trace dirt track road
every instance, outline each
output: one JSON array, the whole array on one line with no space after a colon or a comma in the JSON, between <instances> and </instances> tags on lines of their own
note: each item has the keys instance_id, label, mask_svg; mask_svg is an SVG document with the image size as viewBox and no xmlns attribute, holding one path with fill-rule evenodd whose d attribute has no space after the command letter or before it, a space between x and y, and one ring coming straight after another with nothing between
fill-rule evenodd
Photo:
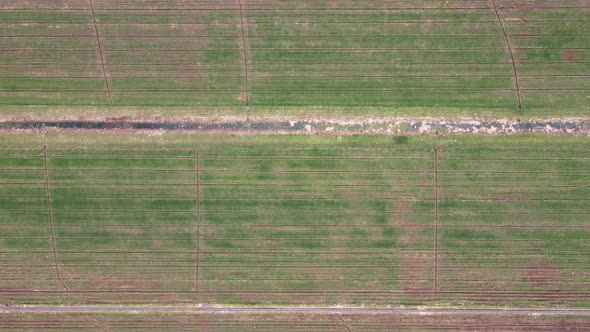
<instances>
[{"instance_id":1,"label":"dirt track road","mask_svg":"<svg viewBox=\"0 0 590 332\"><path fill-rule=\"evenodd\" d=\"M165 121L160 119L92 120L64 120L58 121L5 119L0 116L0 132L28 132L32 133L49 130L104 133L141 133L180 132L198 134L239 134L243 135L278 134L334 135L347 134L415 134L466 133L490 135L520 134L541 133L547 135L590 135L590 118L550 119L544 118L516 119L454 118L405 118L401 117L379 118L325 118L311 119L307 118L227 117L216 119L199 118L195 119L170 118Z\"/></svg>"},{"instance_id":2,"label":"dirt track road","mask_svg":"<svg viewBox=\"0 0 590 332\"><path fill-rule=\"evenodd\" d=\"M575 309L561 308L557 309L527 308L444 308L422 307L401 307L381 308L359 307L234 307L212 306L52 306L20 305L18 306L8 306L0 307L0 313L12 313L16 312L23 313L31 312L42 313L101 313L116 312L153 313L161 312L174 313L231 313L235 314L268 313L286 313L293 314L308 313L319 314L323 313L328 314L340 313L345 314L411 314L419 315L430 314L457 314L502 315L554 315L558 316L573 315L590 315L590 309Z\"/></svg>"}]
</instances>

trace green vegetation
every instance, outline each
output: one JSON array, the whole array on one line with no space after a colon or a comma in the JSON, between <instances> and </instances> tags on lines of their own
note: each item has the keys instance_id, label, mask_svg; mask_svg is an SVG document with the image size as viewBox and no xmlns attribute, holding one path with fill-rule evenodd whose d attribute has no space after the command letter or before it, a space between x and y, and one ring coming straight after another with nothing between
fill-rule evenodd
<instances>
[{"instance_id":1,"label":"green vegetation","mask_svg":"<svg viewBox=\"0 0 590 332\"><path fill-rule=\"evenodd\" d=\"M52 266L54 242L61 279L73 292L62 296L63 303L95 302L102 303L176 303L196 300L203 303L302 304L396 304L410 302L435 303L528 304L534 303L579 305L588 304L584 297L590 238L588 226L588 137L420 137L357 136L343 137L274 136L254 137L170 136L161 139L135 135L123 144L118 136L49 136L46 175L43 145L33 136L0 136L3 150L0 159L0 209L1 251L5 264L4 289L44 289L49 293L26 292L14 301L25 302L33 296L40 303L54 301L61 289Z\"/></svg>"},{"instance_id":2,"label":"green vegetation","mask_svg":"<svg viewBox=\"0 0 590 332\"><path fill-rule=\"evenodd\" d=\"M141 1L113 7L111 3L96 2L93 16L87 3L57 2L41 6L1 4L0 24L2 63L0 67L0 96L3 112L16 106L42 105L57 115L79 115L79 109L70 106L100 106L99 115L131 116L136 113L126 107L142 107L142 115L247 115L247 107L253 114L306 115L429 115L444 116L467 115L505 116L588 116L589 92L588 7L570 5L566 7L549 3L517 5L512 2L496 1L504 30L498 21L491 1L468 3L453 1L444 4L404 0L393 3L377 1L327 3L322 1L257 3L252 2L240 7L238 2L217 3L168 1L159 3ZM515 63L523 109L519 111L512 57ZM48 114L42 109L29 109L36 117ZM506 45L503 30L507 33L513 54Z\"/></svg>"},{"instance_id":3,"label":"green vegetation","mask_svg":"<svg viewBox=\"0 0 590 332\"><path fill-rule=\"evenodd\" d=\"M543 315L526 315L444 314L354 314L346 313L338 315L338 320L333 313L183 313L158 312L137 314L129 312L79 313L30 313L5 313L0 323L0 329L30 330L35 329L62 329L66 326L81 331L96 331L96 328L128 331L158 328L165 329L170 327L188 329L226 331L244 330L281 331L288 329L322 332L332 331L345 325L351 330L386 330L394 327L399 331L415 331L418 325L420 331L439 331L443 329L455 329L459 326L468 326L473 329L485 329L491 326L508 326L515 331L552 331L556 329L576 330L587 325L588 315L567 315L563 316Z\"/></svg>"}]
</instances>

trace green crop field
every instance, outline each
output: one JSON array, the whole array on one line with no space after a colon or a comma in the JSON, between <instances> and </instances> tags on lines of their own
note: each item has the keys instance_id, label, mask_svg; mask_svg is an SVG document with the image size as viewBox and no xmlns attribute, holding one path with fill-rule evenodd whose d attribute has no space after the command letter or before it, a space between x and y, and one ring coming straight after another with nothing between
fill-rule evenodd
<instances>
[{"instance_id":1,"label":"green crop field","mask_svg":"<svg viewBox=\"0 0 590 332\"><path fill-rule=\"evenodd\" d=\"M413 315L393 316L385 314L372 314L368 315L352 314L278 314L260 313L245 315L227 313L207 314L187 314L153 313L142 316L131 313L65 314L30 313L26 316L22 314L7 314L0 323L0 329L13 330L66 329L80 331L112 330L121 331L133 331L151 329L162 331L193 330L224 331L255 330L260 331L283 331L291 329L303 331L321 332L328 331L360 331L427 331L456 330L459 325L473 330L487 330L500 327L514 331L529 331L552 332L558 330L571 330L575 331L587 326L588 316L568 316L564 317L546 316L479 315L475 314L461 315Z\"/></svg>"},{"instance_id":2,"label":"green crop field","mask_svg":"<svg viewBox=\"0 0 590 332\"><path fill-rule=\"evenodd\" d=\"M199 329L204 330L429 330L448 329L543 331L589 329L590 297L590 0L299 0L0 0L0 330L72 329L77 330Z\"/></svg>"},{"instance_id":3,"label":"green crop field","mask_svg":"<svg viewBox=\"0 0 590 332\"><path fill-rule=\"evenodd\" d=\"M590 52L590 1L517 0L383 1L154 1L61 0L28 2L0 1L0 100L3 115L24 110L38 116L48 114L79 115L80 107L98 106L102 115L129 115L129 107L146 107L142 114L159 115L181 114L185 115L230 113L239 115L256 114L351 114L362 116L372 107L382 107L380 115L455 115L459 114L575 116L588 115L590 99Z\"/></svg>"},{"instance_id":4,"label":"green crop field","mask_svg":"<svg viewBox=\"0 0 590 332\"><path fill-rule=\"evenodd\" d=\"M584 137L420 137L357 136L339 137L272 136L221 137L201 136L131 137L122 144L120 136L51 136L44 141L40 136L4 136L0 161L0 258L2 266L0 297L13 304L24 303L104 304L173 303L319 305L462 304L503 305L588 306L589 251L589 139Z\"/></svg>"}]
</instances>

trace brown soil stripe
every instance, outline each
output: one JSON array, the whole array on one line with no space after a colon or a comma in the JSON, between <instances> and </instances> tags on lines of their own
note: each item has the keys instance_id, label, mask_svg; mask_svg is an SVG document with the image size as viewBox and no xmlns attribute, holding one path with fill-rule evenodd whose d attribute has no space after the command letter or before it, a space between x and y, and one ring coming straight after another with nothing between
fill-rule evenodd
<instances>
[{"instance_id":1,"label":"brown soil stripe","mask_svg":"<svg viewBox=\"0 0 590 332\"><path fill-rule=\"evenodd\" d=\"M379 157L375 156L359 157L318 157L296 156L259 157L239 156L230 156L217 155L213 156L207 156L207 158L217 160L221 159L230 160L286 160L290 161L297 160L358 160L362 161L367 160L431 160L431 157ZM152 159L164 160L179 159L190 160L195 158L187 157L161 156L148 157L146 156L120 156L122 157L103 155L56 155L53 159L135 159L133 160ZM541 159L525 159L521 158L505 159L472 159L474 158L465 160L484 160L488 161L499 160L566 160L585 159L590 160L589 158L563 158ZM32 158L29 156L24 156L21 158ZM291 150L285 149L285 151L293 151ZM85 150L78 150L83 152Z\"/></svg>"},{"instance_id":2,"label":"brown soil stripe","mask_svg":"<svg viewBox=\"0 0 590 332\"><path fill-rule=\"evenodd\" d=\"M230 294L234 293L261 294L306 294L320 296L327 294L381 294L382 296L397 295L402 295L411 296L415 294L419 294L432 295L432 290L415 290L411 292L405 291L385 291L331 290L304 290L300 291L250 290L245 290L238 289L234 290L202 290L201 293L216 294ZM590 295L590 292L574 291L565 291L561 292L547 291L488 291L484 292L480 291L439 291L439 295L448 295L452 296L463 295L471 295L489 297L506 297L520 296L524 298L536 298L540 300L542 298L570 298L577 297L584 298ZM84 290L71 290L70 293L116 293L121 295L126 294L146 293L159 294L186 294L195 293L191 290L125 290L117 289L111 290L88 289ZM1 290L0 294L30 294L30 292L19 290ZM35 293L61 294L64 291L46 290L36 290Z\"/></svg>"},{"instance_id":3,"label":"brown soil stripe","mask_svg":"<svg viewBox=\"0 0 590 332\"><path fill-rule=\"evenodd\" d=\"M423 6L419 7L412 6L391 8L355 7L338 9L330 8L275 8L271 7L261 8L251 8L247 11L256 12L318 12L343 13L360 11L365 12L404 12L417 10L427 12L436 11L456 11L460 12L464 11L481 10L490 9L483 4L482 6L467 6L463 7L459 6L447 8L442 8L434 6L428 7ZM210 7L200 8L195 7L191 8L121 8L114 7L108 8L100 8L100 12L198 12L202 11L221 12L234 11L234 4L233 2L224 8L214 8ZM589 6L537 6L536 9L546 9L550 10L559 9L583 9L590 8ZM73 8L67 9L43 8L43 12L58 12L62 13L81 12L86 10L84 9ZM7 12L23 12L38 11L41 9L22 7L18 8L1 9ZM530 6L509 6L503 5L497 7L500 9L520 9L535 8Z\"/></svg>"},{"instance_id":4,"label":"brown soil stripe","mask_svg":"<svg viewBox=\"0 0 590 332\"><path fill-rule=\"evenodd\" d=\"M344 173L377 173L381 174L388 173L403 173L428 174L434 172L429 170L358 170L331 170L327 171L319 170L303 170L299 171L295 170L278 170L273 172L281 174L301 173L303 174ZM139 169L133 168L129 169L103 168L84 168L68 167L66 171L81 171L89 173L102 172L113 172L117 173L121 172L126 173L165 173L169 172L178 173L186 173L193 172L196 170L186 169ZM258 173L260 172L258 170L246 169L235 170L221 169L203 169L200 171L213 173L218 172L225 174ZM43 170L39 168L0 168L0 171L30 171ZM578 172L569 172L533 172L533 174L561 174L565 173L584 174L590 174L590 172L586 172L582 171ZM48 170L65 171L61 168L48 168ZM503 174L520 174L517 172L504 172ZM490 172L482 173L483 174L487 174Z\"/></svg>"},{"instance_id":5,"label":"brown soil stripe","mask_svg":"<svg viewBox=\"0 0 590 332\"><path fill-rule=\"evenodd\" d=\"M58 261L58 257L56 245L53 222L52 209L52 203L51 192L49 184L49 177L47 165L48 153L48 149L47 145L44 145L43 150L44 174L46 194L47 214L48 221L50 233L50 237L52 248L53 258L54 262L53 267L55 270L56 276L59 282L62 286L65 291L68 292L70 291L68 287L64 282L61 277L59 269Z\"/></svg>"},{"instance_id":6,"label":"brown soil stripe","mask_svg":"<svg viewBox=\"0 0 590 332\"><path fill-rule=\"evenodd\" d=\"M294 63L298 65L321 65L325 66L332 65L399 65L391 62L365 62L361 61L339 62L317 62L301 61ZM110 63L111 66L144 66L148 65L157 66L184 66L197 67L193 64L188 62L155 62L145 61L140 64L126 62ZM492 62L433 62L416 62L406 63L410 66L439 65L454 65L458 66L465 65L483 65L496 66L505 64ZM566 60L550 60L544 61L522 60L520 64L585 64L590 62L586 60L574 60L570 61ZM34 65L45 66L50 65L69 66L92 65L92 62L72 62L68 63L52 62L40 62L28 62L27 65ZM288 65L292 65L292 62L264 62L260 61L255 64L259 66ZM54 50L35 50L35 52L70 52L72 51ZM222 68L231 67L236 67L236 65L228 64L213 66ZM14 66L16 63L0 63L0 66ZM17 51L4 51L7 53L24 53L25 50Z\"/></svg>"},{"instance_id":7,"label":"brown soil stripe","mask_svg":"<svg viewBox=\"0 0 590 332\"><path fill-rule=\"evenodd\" d=\"M388 200L392 197L380 196L363 199L363 198L351 200L346 198L336 198L316 197L310 196L307 198L255 198L233 197L209 196L209 198L218 201L254 201L273 202L296 201L338 201L371 202L381 200ZM108 197L104 196L86 196L77 198L77 200L137 200L141 199L150 200L180 201L187 200L193 200L195 196L130 196L120 197L112 196ZM521 201L525 202L532 201L588 201L590 198L586 199L510 199L510 201ZM0 195L0 198L46 198L42 195ZM508 199L456 199L459 201L508 201ZM400 197L396 197L397 201L415 202L415 198ZM434 201L434 199L428 198L423 198L422 201ZM60 195L53 196L60 198Z\"/></svg>"},{"instance_id":8,"label":"brown soil stripe","mask_svg":"<svg viewBox=\"0 0 590 332\"><path fill-rule=\"evenodd\" d=\"M294 76L279 76L277 75L263 78L268 81L286 81L301 80L313 82L316 81L322 81L328 78L336 80L346 80L364 78L373 78L377 79L392 78L468 78L475 78L471 75L456 75L452 74L434 75L421 74L419 75L316 75ZM94 80L97 77L91 76L24 76L2 76L0 78L18 80L22 80L34 78L39 81L45 80L64 79ZM120 76L115 73L112 77L116 79L184 79L189 78L189 76L178 75L174 76L159 76L155 77L147 73L139 73L135 76ZM560 75L530 74L528 75L520 75L523 77L550 77L554 78L569 77L590 77L590 75L581 74L565 75ZM512 75L492 74L478 74L477 78L503 78L512 77ZM242 76L221 76L214 76L218 79L235 79L242 78ZM16 68L22 69L24 65L12 65ZM3 65L6 67L10 65Z\"/></svg>"},{"instance_id":9,"label":"brown soil stripe","mask_svg":"<svg viewBox=\"0 0 590 332\"><path fill-rule=\"evenodd\" d=\"M376 35L338 35L334 36L328 35L299 35L295 36L285 35L245 35L244 37L250 39L278 38L301 39L309 38L324 39L360 39L364 38L387 39L391 38L419 40L420 39L436 39L457 38L478 40L482 37L498 37L503 35L494 33L486 34L461 34L427 35L414 36L400 35L392 35L388 36ZM0 39L24 39L33 38L41 40L46 39L69 39L73 36L64 34L65 35L8 35L0 36ZM123 35L116 35L102 34L102 38L136 40L156 38L171 38L171 35L145 35L141 36ZM232 35L205 35L177 34L173 38L227 38ZM518 34L512 34L513 37L567 37L570 35L564 34ZM78 39L92 39L96 36L77 36ZM577 34L578 37L588 37L588 35Z\"/></svg>"},{"instance_id":10,"label":"brown soil stripe","mask_svg":"<svg viewBox=\"0 0 590 332\"><path fill-rule=\"evenodd\" d=\"M292 198L288 197L282 198L254 198L232 197L225 197L211 196L208 198L218 201L252 201L267 202L316 201L327 201L364 202L371 202L385 200L389 200L391 197L375 197L364 199L356 199L352 200L344 198L328 198L322 197ZM444 200L460 202L579 202L590 201L590 198L533 198L464 198L460 196L451 197L447 196ZM76 200L136 200L140 199L151 200L179 201L188 200L194 200L193 196L141 196L109 197L86 196L78 198ZM43 198L46 196L28 195L0 195L0 198ZM396 197L396 201L415 202L415 198ZM430 202L434 202L436 199L426 198L420 198L421 201ZM539 227L531 225L525 227ZM495 227L492 224L488 227ZM471 227L469 224L465 227ZM568 225L562 225L565 227Z\"/></svg>"},{"instance_id":11,"label":"brown soil stripe","mask_svg":"<svg viewBox=\"0 0 590 332\"><path fill-rule=\"evenodd\" d=\"M380 89L325 89L321 90L313 89L285 89L281 90L275 89L266 89L250 90L246 92L255 91L261 93L288 93L292 92L315 93L325 92L354 93L366 92L379 93L405 92L416 93L436 93L441 94L453 92L461 93L472 92L507 92L516 91L516 89L505 89L501 88L495 89L480 89L475 88L471 89ZM241 92L244 90L232 89L221 89L217 90L197 89L164 89L134 90L116 89L117 92L132 94L141 94L167 92L174 92L197 93L212 95L217 94L221 94L229 92ZM43 89L11 91L0 89L0 92L9 94L12 93L16 94L29 93L88 93L101 92L98 90L82 90L60 89ZM590 88L525 88L517 91L535 91L558 92L589 92ZM2 103L2 105L14 105L9 103L7 104Z\"/></svg>"},{"instance_id":12,"label":"brown soil stripe","mask_svg":"<svg viewBox=\"0 0 590 332\"><path fill-rule=\"evenodd\" d=\"M261 237L245 239L241 238L220 237L218 238L211 237L207 240L226 241L226 240L241 241L245 241L253 239L272 241L299 240L314 240L321 241L344 242L348 242L353 240L364 241L375 241L384 240L384 237L375 237L366 239L346 237L347 238L323 237L283 237L267 238ZM512 240L498 240L472 239L467 242L474 243L495 243L510 242L514 243L523 242L544 242L563 241L563 238L559 238L539 238ZM128 236L110 236L107 238L128 241L159 240L169 242L182 241L186 241L186 238L182 237L172 238L174 237L137 237L131 238ZM82 237L64 236L59 239L64 240L97 239L103 239L103 236L87 237ZM39 239L47 239L47 237L0 237L0 239L24 240ZM567 241L571 242L580 242L585 243L588 239L575 239ZM433 240L431 237L415 238L421 241Z\"/></svg>"},{"instance_id":13,"label":"brown soil stripe","mask_svg":"<svg viewBox=\"0 0 590 332\"><path fill-rule=\"evenodd\" d=\"M346 47L312 48L307 47L303 48L277 48L258 48L254 51L258 53L267 52L331 52L336 51L350 53L357 53L377 51L417 51L421 52L428 51L442 52L449 51L490 51L504 49L499 47L469 47L445 48L441 47L433 48L419 48L415 47L409 48L405 47L395 48L388 47L384 48L350 48ZM111 48L106 50L108 52L127 52L144 53L147 51L166 53L175 52L189 52L193 53L202 52L225 52L232 53L236 50L232 48L203 48L201 49L187 48ZM514 47L520 49L545 50L587 50L590 48L584 47L566 47L568 48L556 47L528 46L524 47ZM39 52L57 52L61 51L70 52L86 52L91 49L85 48L65 48L61 49L49 48L35 48L34 51ZM31 48L4 48L0 51L7 52L31 52Z\"/></svg>"},{"instance_id":14,"label":"brown soil stripe","mask_svg":"<svg viewBox=\"0 0 590 332\"><path fill-rule=\"evenodd\" d=\"M140 254L156 254L160 255L177 254L189 254L193 251L180 251L158 250L136 250L116 251L110 250L92 251L65 251L61 250L62 254ZM213 251L211 250L202 251L202 253L213 254L233 254L238 253L242 254L269 255L274 255L277 253L287 252L290 254L306 254L310 252L310 250L300 251L289 249L270 249L258 249L255 251L250 251L242 249L234 250ZM316 250L312 253L318 254L341 255L372 255L376 253L375 251L350 251L346 252L336 251ZM389 251L385 250L378 251L378 253L393 253L403 255L407 254L404 252L427 252L431 249L419 249L397 248ZM17 255L26 254L31 254L46 253L46 251L32 250L34 251L22 251L18 252L8 251L0 251L3 254L8 253ZM571 252L579 252L574 250L564 250L564 255L568 254ZM501 253L495 253L501 255L508 255ZM534 248L528 248L529 250L533 250ZM455 253L459 255L463 253Z\"/></svg>"},{"instance_id":15,"label":"brown soil stripe","mask_svg":"<svg viewBox=\"0 0 590 332\"><path fill-rule=\"evenodd\" d=\"M269 215L322 215L353 214L380 215L384 214L391 215L432 215L432 212L426 212L414 211L402 212L394 211L376 212L372 210L353 210L343 211L339 210L327 211L310 211L288 212L264 212L252 210L226 210L201 210L201 212L216 213L231 213ZM127 209L53 209L54 212L84 212L117 213L196 213L196 210L163 210ZM511 215L533 215L537 216L542 215L590 215L590 212L510 212ZM460 214L464 215L487 214L505 214L508 212L500 213L497 211L483 211L461 210L445 211L445 215L451 215ZM1 209L1 211L18 212L39 212L46 211L46 209Z\"/></svg>"},{"instance_id":16,"label":"brown soil stripe","mask_svg":"<svg viewBox=\"0 0 590 332\"><path fill-rule=\"evenodd\" d=\"M288 212L276 212L248 210L231 210L221 209L219 210L201 210L201 212L216 213L234 213L249 214L272 215L293 215L312 214L316 215L331 214L356 214L377 215L381 215L384 213L391 215L430 215L432 212L402 212L390 211L381 213L370 210L353 210L343 211L339 210L327 211L310 211ZM115 213L190 213L194 214L197 210L163 210L127 209L53 209L54 212L80 212ZM44 209L3 209L0 211L21 212L32 212L47 211ZM497 213L492 211L459 211L456 213ZM565 213L568 214L584 215L589 213ZM547 214L560 214L558 213L544 213ZM524 215L529 213L520 213ZM535 213L538 214L545 214L543 213Z\"/></svg>"},{"instance_id":17,"label":"brown soil stripe","mask_svg":"<svg viewBox=\"0 0 590 332\"><path fill-rule=\"evenodd\" d=\"M250 278L248 279L259 281L306 281L311 280L334 281L343 280L339 278ZM354 280L370 281L374 280L383 281L431 281L434 279L424 278L415 279L417 278L354 278ZM450 278L445 279L451 281L469 282L475 284L485 282L496 282L507 281L510 279L472 279ZM243 278L215 278L216 281L243 281ZM137 277L129 276L127 277L113 279L113 280L124 281L133 281ZM572 281L564 281L560 280L559 283L570 284L582 284L584 280ZM534 280L518 280L519 284L526 284L538 282ZM16 277L14 278L0 278L0 280L21 280L22 278ZM175 278L174 281L190 281L190 279L179 278ZM45 280L50 281L54 279L50 278L36 278L36 280ZM558 281L558 278L549 278L546 280ZM87 280L84 278L80 277L75 280ZM353 280L351 278L344 280ZM141 272L137 274L141 275Z\"/></svg>"},{"instance_id":18,"label":"brown soil stripe","mask_svg":"<svg viewBox=\"0 0 590 332\"><path fill-rule=\"evenodd\" d=\"M51 158L69 157L65 155L59 155L58 152L86 152L90 151L103 152L181 152L208 151L222 151L226 152L239 151L247 151L247 149L226 147L224 148L206 148L202 149L186 148L127 148L123 149L113 148L107 149L103 148L91 149L69 148L52 148L54 154ZM370 152L397 151L427 151L425 148L351 148L335 147L323 148L319 147L315 148L298 148L286 147L282 148L270 147L265 147L265 150L290 152L295 151L317 151L317 150L338 152L343 151L359 151ZM40 147L31 147L29 148L0 148L0 151L6 151L26 153L36 152ZM503 152L518 151L530 151L530 149L522 148L499 148L491 147L484 150L489 151L499 151ZM29 158L39 156L36 154L25 156L20 155L3 156L3 158ZM462 170L454 172L465 172L500 173L503 171ZM579 149L571 150L571 152L578 154L590 154L590 150ZM542 148L538 150L544 152L563 152L563 150ZM454 147L452 151L471 151L472 149L468 148ZM86 155L89 157L94 157L111 158L113 155ZM489 159L478 158L475 160L498 160L497 158ZM569 173L573 171L560 171L552 173ZM451 157L441 158L442 159L457 159ZM467 158L461 157L460 159L467 159L471 160L475 158ZM522 158L508 159L511 160L521 160ZM166 159L167 157L163 156L156 158ZM546 173L544 172L530 171L534 173ZM192 159L193 157L186 156L186 159ZM511 173L520 173L515 171L508 171ZM81 157L79 154L74 157ZM505 157L499 160L506 160ZM529 157L524 160L531 160ZM580 158L589 160L590 158ZM228 158L233 156L224 156ZM567 158L558 158L562 160ZM211 156L214 158L219 156ZM556 160L554 158L549 160Z\"/></svg>"},{"instance_id":19,"label":"brown soil stripe","mask_svg":"<svg viewBox=\"0 0 590 332\"><path fill-rule=\"evenodd\" d=\"M101 67L106 90L107 96L109 103L112 103L112 96L109 82L107 76L106 72L104 54L99 34L94 6L94 0L89 0L90 7L93 20L93 29L95 33L95 36L98 48L99 58L101 63Z\"/></svg>"},{"instance_id":20,"label":"brown soil stripe","mask_svg":"<svg viewBox=\"0 0 590 332\"><path fill-rule=\"evenodd\" d=\"M359 38L371 38L386 39L391 38L410 39L414 40L419 39L438 39L462 37L466 39L481 39L478 37L495 37L502 36L502 34L492 33L482 33L480 34L442 34L438 35L430 34L426 34L418 36L398 35L391 35L387 36L379 35L300 35L293 36L289 35L244 35L245 38L261 39L264 38L287 38L292 39L315 38L340 39ZM64 35L22 35L8 35L0 36L0 39L24 39L28 38L45 39L51 39L72 38L72 35L62 34ZM102 38L127 39L132 40L158 38L171 38L171 35L157 35L153 34L140 36L126 35L122 35L102 34ZM174 38L223 38L232 37L232 35L216 35L212 34L208 35L180 34L175 34ZM570 35L566 34L539 34L517 33L511 35L514 37L566 37ZM92 36L75 36L80 39L91 39L96 37ZM583 37L589 35L578 34L575 36Z\"/></svg>"},{"instance_id":21,"label":"brown soil stripe","mask_svg":"<svg viewBox=\"0 0 590 332\"><path fill-rule=\"evenodd\" d=\"M308 227L321 228L331 228L358 227L358 224L240 224L239 227L252 228L304 228ZM576 225L490 225L481 224L483 225L455 225L439 226L446 228L524 228L528 229L545 228L584 228L588 226L582 224ZM139 227L143 225L135 224L99 224L89 221L84 224L72 224L68 223L67 226L61 225L55 225L56 228L61 227ZM23 224L0 224L0 227L7 228L11 227L18 228L37 228L38 224L21 225ZM434 228L434 225L414 224L401 224L396 227L405 228ZM142 226L156 227L187 226L183 223L171 223L167 224L148 224ZM223 228L232 226L202 224L199 227L212 228ZM369 228L378 228L379 226L363 226Z\"/></svg>"},{"instance_id":22,"label":"brown soil stripe","mask_svg":"<svg viewBox=\"0 0 590 332\"><path fill-rule=\"evenodd\" d=\"M201 186L219 187L232 186L269 187L310 187L308 188L317 187L323 188L326 187L343 187L358 188L381 187L399 186L402 187L428 187L432 184L412 184L402 183L380 184L368 184L364 185L350 184L301 184L297 185L277 184L258 184L254 182L248 183L219 182L217 183L202 183ZM83 186L87 186L91 185L98 186L115 186L119 187L126 186L133 187L154 188L170 186L194 186L194 183L183 183L179 182L171 183L157 183L153 184L110 181L106 182L74 181L64 182L57 184L55 184L50 187L59 187L63 185L74 186L78 185ZM32 182L0 182L1 185L42 185L42 183ZM548 186L528 186L528 188L548 187L559 188L570 188L568 187L581 188L590 187L590 186ZM501 186L506 188L515 187L523 187L522 186ZM484 183L483 183L480 185L489 185ZM457 184L457 186L461 186L463 184Z\"/></svg>"},{"instance_id":23,"label":"brown soil stripe","mask_svg":"<svg viewBox=\"0 0 590 332\"><path fill-rule=\"evenodd\" d=\"M332 22L316 21L311 21L305 21L310 24L317 24L319 23L327 25L334 24L355 24L390 25L423 24L425 23L430 24L453 25L458 23L446 20L411 20L388 22L383 22L377 23L373 21L336 21ZM67 22L53 21L49 22L29 21L5 21L0 24L7 24L5 25L17 24L54 25L52 24L69 25L84 25L88 22L83 21L79 22ZM536 24L540 24L559 23L563 24L578 23L588 23L584 20L572 20L560 19L558 20L528 20L525 22L511 22L514 24L526 25L531 23ZM108 23L98 23L99 26L125 26L150 25L155 26L168 24L148 23L149 24L136 23L124 23L110 22ZM186 23L178 22L173 25L186 26L198 26L202 25L219 26L228 26L235 25L232 23ZM497 24L497 20L478 20L477 23L492 23ZM257 24L275 24L275 21L267 21L257 20ZM294 23L286 22L281 25L297 25L301 23Z\"/></svg>"}]
</instances>

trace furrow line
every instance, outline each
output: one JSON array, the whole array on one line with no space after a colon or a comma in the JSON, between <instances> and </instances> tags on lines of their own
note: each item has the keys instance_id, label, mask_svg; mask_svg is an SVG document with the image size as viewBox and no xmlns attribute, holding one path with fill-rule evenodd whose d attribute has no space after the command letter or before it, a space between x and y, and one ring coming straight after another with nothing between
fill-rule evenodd
<instances>
[{"instance_id":1,"label":"furrow line","mask_svg":"<svg viewBox=\"0 0 590 332\"><path fill-rule=\"evenodd\" d=\"M520 86L520 82L519 75L517 67L516 59L511 41L510 40L506 29L499 13L499 10L495 0L491 0L494 12L500 27L503 34L504 40L509 52L512 67L514 76L516 90L516 94L518 105L518 109L522 109L522 96Z\"/></svg>"},{"instance_id":2,"label":"furrow line","mask_svg":"<svg viewBox=\"0 0 590 332\"><path fill-rule=\"evenodd\" d=\"M60 273L58 261L58 257L55 237L53 220L52 201L51 190L49 184L49 174L47 166L48 164L48 146L44 144L43 151L44 174L46 194L47 214L48 221L50 233L50 239L52 247L53 259L53 267L55 270L56 276L59 282L63 288L66 292L70 292L70 290L63 280Z\"/></svg>"},{"instance_id":3,"label":"furrow line","mask_svg":"<svg viewBox=\"0 0 590 332\"><path fill-rule=\"evenodd\" d=\"M97 21L94 6L94 0L89 0L89 3L91 11L93 22L93 27L97 44L100 62L107 95L108 101L110 103L112 103L112 95L106 69L105 62L104 54L101 41L99 34L99 30L97 25Z\"/></svg>"}]
</instances>

